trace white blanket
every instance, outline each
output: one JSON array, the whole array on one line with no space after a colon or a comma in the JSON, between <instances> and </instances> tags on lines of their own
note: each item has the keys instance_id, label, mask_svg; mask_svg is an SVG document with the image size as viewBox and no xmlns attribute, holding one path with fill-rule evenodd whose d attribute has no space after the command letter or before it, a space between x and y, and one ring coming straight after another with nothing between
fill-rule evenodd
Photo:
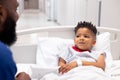
<instances>
[{"instance_id":1,"label":"white blanket","mask_svg":"<svg viewBox=\"0 0 120 80\"><path fill-rule=\"evenodd\" d=\"M77 67L73 69L66 73L62 74L56 73L58 74L52 73L46 74L45 76L40 79L41 80L111 80L109 76L110 75L108 75L101 69L96 67L90 66L80 66L82 67Z\"/></svg>"}]
</instances>

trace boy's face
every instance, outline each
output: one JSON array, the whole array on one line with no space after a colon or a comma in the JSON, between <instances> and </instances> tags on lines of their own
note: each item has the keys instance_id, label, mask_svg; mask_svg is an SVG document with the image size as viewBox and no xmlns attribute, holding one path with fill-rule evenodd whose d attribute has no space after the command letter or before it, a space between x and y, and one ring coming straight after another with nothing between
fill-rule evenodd
<instances>
[{"instance_id":1,"label":"boy's face","mask_svg":"<svg viewBox=\"0 0 120 80\"><path fill-rule=\"evenodd\" d=\"M77 32L76 33L75 40L74 38L75 45L76 47L82 50L91 50L91 48L95 45L96 41L93 35L93 34L89 29L85 28L79 28Z\"/></svg>"}]
</instances>

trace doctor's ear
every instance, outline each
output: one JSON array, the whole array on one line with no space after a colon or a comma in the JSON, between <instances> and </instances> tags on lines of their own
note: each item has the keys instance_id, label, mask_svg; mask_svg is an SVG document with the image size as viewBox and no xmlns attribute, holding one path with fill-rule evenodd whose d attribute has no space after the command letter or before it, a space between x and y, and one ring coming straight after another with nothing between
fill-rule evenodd
<instances>
[{"instance_id":1,"label":"doctor's ear","mask_svg":"<svg viewBox=\"0 0 120 80\"><path fill-rule=\"evenodd\" d=\"M7 16L7 12L5 8L1 5L0 6L0 33L3 29L3 27L2 27L5 21Z\"/></svg>"},{"instance_id":2,"label":"doctor's ear","mask_svg":"<svg viewBox=\"0 0 120 80\"><path fill-rule=\"evenodd\" d=\"M0 4L0 16L2 16L2 6Z\"/></svg>"},{"instance_id":3,"label":"doctor's ear","mask_svg":"<svg viewBox=\"0 0 120 80\"><path fill-rule=\"evenodd\" d=\"M6 10L1 4L0 6L0 22L3 22L6 18L7 12L6 14Z\"/></svg>"}]
</instances>

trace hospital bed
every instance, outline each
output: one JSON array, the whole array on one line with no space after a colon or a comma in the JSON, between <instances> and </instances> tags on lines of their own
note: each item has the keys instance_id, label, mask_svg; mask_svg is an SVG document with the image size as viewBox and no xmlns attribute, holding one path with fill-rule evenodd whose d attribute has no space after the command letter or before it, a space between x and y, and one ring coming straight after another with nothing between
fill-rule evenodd
<instances>
[{"instance_id":1,"label":"hospital bed","mask_svg":"<svg viewBox=\"0 0 120 80\"><path fill-rule=\"evenodd\" d=\"M32 76L33 72L31 69L31 66L36 66L40 65L40 66L44 65L45 67L44 60L42 64L42 62L36 61L41 59L43 58L37 57L41 55L39 50L37 49L40 49L39 45L42 45L43 49L45 45L48 49L50 47L54 47L56 43L58 46L59 44L57 43L61 43L61 40L63 45L63 42L65 46L67 44L71 44L73 43L74 33L74 26L51 26L49 27L43 27L33 28L22 30L18 30L17 33L18 39L16 43L11 47L12 53L13 51L13 56L17 64L18 69L18 73L19 72L25 71L26 72ZM107 49L109 54L110 55L106 56L111 58L108 58L109 66L111 66L106 69L106 73L112 77L112 80L119 80L120 78L120 31L119 29L104 27L97 27L98 33L98 35L104 34L98 38L102 38L99 40L103 40L105 43L97 43L98 49L100 44L104 44L104 46L108 45L107 46L106 48L110 48L108 49ZM58 59L54 58L56 59L51 59L50 63ZM46 45L43 44L47 42L47 45L45 44ZM49 47L49 43L51 43L50 45ZM55 64L53 63L53 65L57 65ZM107 34L105 33L106 31L107 33ZM49 59L48 56L47 58ZM105 41L106 39L106 43ZM39 51L39 55L38 53ZM52 65L51 63L50 65ZM51 41L53 42L50 42ZM49 52L48 53L49 55Z\"/></svg>"}]
</instances>

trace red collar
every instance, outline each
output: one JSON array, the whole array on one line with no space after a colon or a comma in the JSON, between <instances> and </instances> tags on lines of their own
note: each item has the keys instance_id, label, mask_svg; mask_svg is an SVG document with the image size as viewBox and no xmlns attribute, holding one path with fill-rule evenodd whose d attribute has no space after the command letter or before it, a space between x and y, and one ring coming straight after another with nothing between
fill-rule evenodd
<instances>
[{"instance_id":1,"label":"red collar","mask_svg":"<svg viewBox=\"0 0 120 80\"><path fill-rule=\"evenodd\" d=\"M92 52L89 50L82 50L76 47L77 46L72 46L72 48L76 51L81 52L85 51Z\"/></svg>"}]
</instances>

